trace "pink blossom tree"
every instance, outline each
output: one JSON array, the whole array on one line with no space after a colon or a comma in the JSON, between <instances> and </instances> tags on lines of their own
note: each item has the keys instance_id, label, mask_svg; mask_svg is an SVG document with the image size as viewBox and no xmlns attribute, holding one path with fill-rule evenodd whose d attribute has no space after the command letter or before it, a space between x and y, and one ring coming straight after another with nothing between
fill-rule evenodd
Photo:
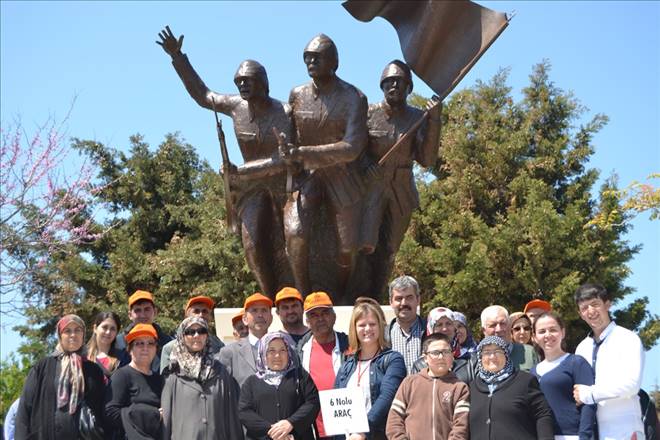
<instances>
[{"instance_id":1,"label":"pink blossom tree","mask_svg":"<svg viewBox=\"0 0 660 440\"><path fill-rule=\"evenodd\" d=\"M1 127L0 166L0 303L3 315L17 313L30 303L29 280L56 253L74 252L75 245L92 242L100 237L103 232L95 221L92 210L94 194L99 190L90 183L95 168L86 161L76 165L71 149L65 141L62 126L51 119L36 128L32 134L27 133L20 121Z\"/></svg>"}]
</instances>

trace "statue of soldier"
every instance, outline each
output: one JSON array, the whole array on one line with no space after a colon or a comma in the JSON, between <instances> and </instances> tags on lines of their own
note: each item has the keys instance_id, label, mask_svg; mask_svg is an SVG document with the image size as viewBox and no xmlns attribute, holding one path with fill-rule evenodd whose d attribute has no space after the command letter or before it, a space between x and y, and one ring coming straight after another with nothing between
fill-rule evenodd
<instances>
[{"instance_id":1,"label":"statue of soldier","mask_svg":"<svg viewBox=\"0 0 660 440\"><path fill-rule=\"evenodd\" d=\"M441 105L435 96L429 103L427 120L388 156L382 165L377 163L410 128L422 118L424 111L407 105L407 98L413 88L411 70L403 61L395 60L387 65L381 75L380 86L384 94L384 101L368 106L368 143L363 162L369 182L366 195L360 234L360 253L367 254L377 253L372 269L371 286L374 295L380 295L384 290L392 269L395 257L409 224L413 210L419 207L419 196L416 188L412 169L414 160L424 167L432 166L438 157Z\"/></svg>"},{"instance_id":2,"label":"statue of soldier","mask_svg":"<svg viewBox=\"0 0 660 440\"><path fill-rule=\"evenodd\" d=\"M202 107L220 112L232 118L236 137L245 163L239 167L223 167L223 172L230 172L232 186L239 185L240 193L237 197L236 210L241 226L241 237L248 264L264 294L273 298L281 283L274 269L275 250L271 238L272 230L283 234L282 215L285 199L286 166L278 150L278 136L273 132L273 128L290 139L292 132L292 124L289 106L269 96L268 80L265 68L254 60L245 60L240 64L234 78L239 95L219 94L208 89L191 65L186 55L181 52L183 35L177 40L168 26L159 33L160 41L156 41L172 58L172 64L192 98Z\"/></svg>"},{"instance_id":3,"label":"statue of soldier","mask_svg":"<svg viewBox=\"0 0 660 440\"><path fill-rule=\"evenodd\" d=\"M289 101L293 114L295 130L295 147L290 149L287 156L287 162L300 164L310 174L300 186L297 200L287 203L284 216L287 253L298 289L306 294L310 291L309 268L309 232L312 213L317 211L321 200L326 203L336 230L337 241L338 291L334 292L337 300L342 295L354 266L354 258L357 250L363 186L357 159L365 148L367 139L366 119L367 115L367 101L363 94L355 87L337 77L338 55L334 42L324 34L318 34L304 48L303 58L312 81L291 90Z\"/></svg>"}]
</instances>

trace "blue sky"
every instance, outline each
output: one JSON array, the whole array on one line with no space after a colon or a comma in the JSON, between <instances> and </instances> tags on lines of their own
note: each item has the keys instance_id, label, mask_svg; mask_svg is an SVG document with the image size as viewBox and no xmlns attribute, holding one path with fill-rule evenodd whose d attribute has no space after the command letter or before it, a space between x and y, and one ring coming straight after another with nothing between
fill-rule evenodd
<instances>
[{"instance_id":1,"label":"blue sky","mask_svg":"<svg viewBox=\"0 0 660 440\"><path fill-rule=\"evenodd\" d=\"M377 84L383 65L402 56L394 30L381 18L368 23L357 22L336 2L1 2L0 112L3 126L19 115L28 130L50 117L64 118L74 97L76 101L68 123L68 135L97 140L117 148L126 148L129 136L139 132L154 147L170 132L179 131L216 169L220 162L212 114L192 102L162 49L155 44L159 30L169 23L175 34L185 34L183 50L209 87L219 92L234 93L233 75L239 62L249 57L258 60L268 69L271 95L285 101L291 88L308 80L302 60L302 48L316 34L322 32L333 38L339 48L340 64L338 75L361 89L371 102L383 98ZM517 12L508 28L459 85L458 89L473 85L477 79L489 80L501 67L511 68L509 82L517 95L526 84L533 65L546 58L553 64L550 76L557 86L570 91L588 108L584 121L599 112L610 116L610 122L594 139L596 151L589 165L602 171L602 179L616 172L622 186L660 170L660 2L503 2L480 2L502 12ZM627 238L631 244L643 244L643 249L630 264L632 272L626 283L651 299L651 310L660 313L660 224L639 216ZM659 380L660 348L647 353L644 385L648 388ZM18 345L17 337L3 320L1 354L3 358ZM224 119L232 161L241 163L228 119ZM429 97L432 92L417 79L414 91Z\"/></svg>"}]
</instances>

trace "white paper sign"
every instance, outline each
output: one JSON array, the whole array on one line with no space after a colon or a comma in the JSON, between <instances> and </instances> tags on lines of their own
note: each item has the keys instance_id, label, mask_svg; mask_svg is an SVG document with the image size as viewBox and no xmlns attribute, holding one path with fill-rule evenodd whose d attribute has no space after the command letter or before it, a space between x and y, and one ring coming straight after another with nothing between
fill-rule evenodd
<instances>
[{"instance_id":1,"label":"white paper sign","mask_svg":"<svg viewBox=\"0 0 660 440\"><path fill-rule=\"evenodd\" d=\"M364 433L369 432L369 428L365 403L363 394L361 389L356 387L344 388L320 391L319 394L321 409L325 431L327 436L338 435L345 435L348 433Z\"/></svg>"}]
</instances>

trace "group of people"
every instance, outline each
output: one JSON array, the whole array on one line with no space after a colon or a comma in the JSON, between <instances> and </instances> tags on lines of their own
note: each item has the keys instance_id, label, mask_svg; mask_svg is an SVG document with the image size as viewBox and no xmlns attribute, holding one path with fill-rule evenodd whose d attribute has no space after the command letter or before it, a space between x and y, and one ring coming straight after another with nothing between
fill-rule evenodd
<instances>
[{"instance_id":1,"label":"group of people","mask_svg":"<svg viewBox=\"0 0 660 440\"><path fill-rule=\"evenodd\" d=\"M112 312L98 314L93 324L88 344L84 345L87 326L77 315L64 315L56 325L58 344L54 353L38 362L29 373L15 414L8 414L7 426L15 421L15 432L6 439L129 439L252 439L256 440L343 439L353 440L408 439L565 439L653 439L657 419L645 429L639 394L645 352L637 335L610 320L611 300L603 286L587 284L576 290L575 300L580 316L592 330L572 355L563 348L566 331L562 318L543 300L532 300L521 314L510 314L500 305L487 306L481 313L482 340L477 343L463 314L441 306L431 310L426 319L419 315L420 289L414 278L404 275L389 283L389 299L396 318L388 323L378 302L368 297L358 297L352 311L348 335L335 330L336 315L330 294L315 291L305 297L289 286L276 293L275 302L258 292L246 298L242 312L233 319L236 341L225 345L212 331L214 301L205 295L190 298L174 338L167 336L155 322L157 308L152 293L139 290L129 297L129 323L120 334L121 320ZM363 397L369 431L336 433L324 425L318 391L352 387ZM283 331L270 331L273 304L283 324ZM626 367L620 369L618 359L625 359ZM655 409L646 413L653 419Z\"/></svg>"}]
</instances>

